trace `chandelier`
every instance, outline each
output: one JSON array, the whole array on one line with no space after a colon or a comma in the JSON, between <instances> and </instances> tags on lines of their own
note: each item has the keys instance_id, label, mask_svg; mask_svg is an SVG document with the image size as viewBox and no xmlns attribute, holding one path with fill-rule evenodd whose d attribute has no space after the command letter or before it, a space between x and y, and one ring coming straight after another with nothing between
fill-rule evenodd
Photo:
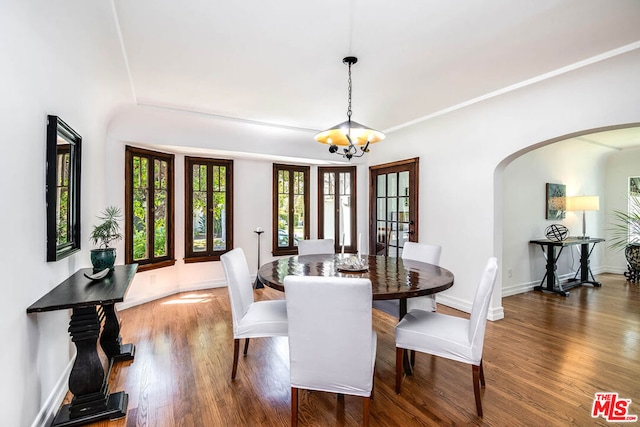
<instances>
[{"instance_id":1,"label":"chandelier","mask_svg":"<svg viewBox=\"0 0 640 427\"><path fill-rule=\"evenodd\" d=\"M384 140L385 136L382 132L377 131L351 120L352 111L351 107L352 95L352 89L351 66L357 62L357 58L350 56L343 59L343 63L348 64L348 105L347 114L348 120L316 134L315 140L325 144L329 144L329 152L337 154L349 160L354 157L360 157L369 151L369 144Z\"/></svg>"}]
</instances>

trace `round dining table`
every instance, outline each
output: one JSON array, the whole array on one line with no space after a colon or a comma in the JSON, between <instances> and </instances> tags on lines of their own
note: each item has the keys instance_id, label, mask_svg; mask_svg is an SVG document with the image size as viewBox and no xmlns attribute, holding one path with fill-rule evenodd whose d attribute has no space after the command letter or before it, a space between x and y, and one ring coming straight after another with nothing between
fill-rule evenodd
<instances>
[{"instance_id":1,"label":"round dining table","mask_svg":"<svg viewBox=\"0 0 640 427\"><path fill-rule=\"evenodd\" d=\"M258 270L257 277L261 284L284 292L284 280L286 276L360 277L370 279L372 286L372 300L384 300L399 299L399 320L407 313L407 298L434 294L450 288L454 283L454 275L448 270L432 264L411 260L405 260L401 258L369 255L360 257L366 259L366 268L361 271L346 271L341 268L344 260L353 256L349 254L319 254L314 255L294 256L278 259L263 265ZM405 372L411 376L411 367L405 357Z\"/></svg>"},{"instance_id":2,"label":"round dining table","mask_svg":"<svg viewBox=\"0 0 640 427\"><path fill-rule=\"evenodd\" d=\"M367 270L358 272L345 271L340 268L342 260L354 256L347 254L324 254L318 255L293 256L285 258L281 258L265 264L260 267L257 274L258 280L264 285L284 292L284 278L289 275L302 276L347 277L359 277L371 279L373 300L382 300L399 299L400 303L399 319L405 316L407 309L407 298L434 294L450 288L454 282L454 276L450 271L441 267L426 263L394 257L376 256L372 255L362 256L367 262Z\"/></svg>"}]
</instances>

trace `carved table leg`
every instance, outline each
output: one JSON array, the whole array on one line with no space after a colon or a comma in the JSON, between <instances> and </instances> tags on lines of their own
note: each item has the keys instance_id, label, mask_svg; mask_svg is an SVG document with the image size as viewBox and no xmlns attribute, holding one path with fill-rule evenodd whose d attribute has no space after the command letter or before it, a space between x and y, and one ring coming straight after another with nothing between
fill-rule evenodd
<instances>
[{"instance_id":1,"label":"carved table leg","mask_svg":"<svg viewBox=\"0 0 640 427\"><path fill-rule=\"evenodd\" d=\"M71 403L62 407L56 416L52 426L75 426L107 418L113 419L125 416L129 397L123 392L109 394L109 389L102 364L97 352L97 341L100 334L100 322L95 306L90 307L74 308L69 327L69 332L78 352L70 374L69 383L69 389L74 396Z\"/></svg>"},{"instance_id":2,"label":"carved table leg","mask_svg":"<svg viewBox=\"0 0 640 427\"><path fill-rule=\"evenodd\" d=\"M135 346L132 344L121 344L122 339L120 335L120 326L116 310L114 304L106 304L101 306L102 311L102 315L104 318L104 327L100 339L100 344L103 350L109 359L114 361L123 360L134 360Z\"/></svg>"},{"instance_id":3,"label":"carved table leg","mask_svg":"<svg viewBox=\"0 0 640 427\"><path fill-rule=\"evenodd\" d=\"M581 280L580 278L581 283L589 283L596 287L600 287L603 285L601 283L596 281L590 268L590 256L592 252L595 247L595 244L592 245L591 249L589 249L589 244L587 243L581 245L581 260L580 258ZM591 280L589 280L589 275L591 275Z\"/></svg>"}]
</instances>

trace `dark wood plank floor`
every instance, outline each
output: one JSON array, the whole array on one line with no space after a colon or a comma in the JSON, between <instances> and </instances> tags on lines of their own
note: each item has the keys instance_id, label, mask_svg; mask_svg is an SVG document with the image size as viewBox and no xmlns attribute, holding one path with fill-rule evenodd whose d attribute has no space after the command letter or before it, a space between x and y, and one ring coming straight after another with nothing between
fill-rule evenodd
<instances>
[{"instance_id":1,"label":"dark wood plank floor","mask_svg":"<svg viewBox=\"0 0 640 427\"><path fill-rule=\"evenodd\" d=\"M631 399L630 413L640 415L640 285L627 283L621 275L604 274L597 277L604 283L602 288L583 287L572 289L569 298L534 292L507 297L503 301L506 319L488 323L484 349L484 363L487 386L483 393L484 419L476 417L471 378L471 368L466 365L418 353L415 375L405 378L401 396L394 393L394 318L374 310L374 328L379 333L375 385L375 398L371 405L371 426L485 425L490 426L570 426L615 425L590 416L594 393L602 391L618 392L620 397ZM125 390L129 395L128 416L124 419L94 423L93 427L166 426L284 426L289 424L290 400L287 339L283 338L256 339L251 342L248 356L240 360L237 379L230 382L232 354L232 331L229 301L226 288L169 297L120 312L123 342L136 343L135 362L117 364L111 374L111 391ZM306 426L357 426L362 420L360 399L347 396L343 402L326 393L302 392L300 400L300 424ZM270 289L256 291L257 299L283 299L283 294ZM462 316L467 315L440 305L439 311Z\"/></svg>"}]
</instances>

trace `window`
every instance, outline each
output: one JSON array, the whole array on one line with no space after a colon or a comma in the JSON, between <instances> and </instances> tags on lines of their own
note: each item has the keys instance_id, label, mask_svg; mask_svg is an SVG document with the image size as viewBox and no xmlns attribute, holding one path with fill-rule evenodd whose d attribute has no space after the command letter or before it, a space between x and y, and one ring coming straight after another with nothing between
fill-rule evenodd
<instances>
[{"instance_id":1,"label":"window","mask_svg":"<svg viewBox=\"0 0 640 427\"><path fill-rule=\"evenodd\" d=\"M125 183L125 247L127 263L138 263L140 271L172 265L175 263L174 254L174 220L173 216L174 208L174 155L162 153L126 146Z\"/></svg>"},{"instance_id":2,"label":"window","mask_svg":"<svg viewBox=\"0 0 640 427\"><path fill-rule=\"evenodd\" d=\"M344 243L345 252L353 252L357 251L356 236L356 166L349 167L318 167L318 238L334 239L337 250Z\"/></svg>"},{"instance_id":3,"label":"window","mask_svg":"<svg viewBox=\"0 0 640 427\"><path fill-rule=\"evenodd\" d=\"M288 255L297 253L297 240L309 238L309 167L273 164L273 255Z\"/></svg>"},{"instance_id":4,"label":"window","mask_svg":"<svg viewBox=\"0 0 640 427\"><path fill-rule=\"evenodd\" d=\"M233 161L185 157L185 262L194 262L219 260L221 254L233 248Z\"/></svg>"}]
</instances>

